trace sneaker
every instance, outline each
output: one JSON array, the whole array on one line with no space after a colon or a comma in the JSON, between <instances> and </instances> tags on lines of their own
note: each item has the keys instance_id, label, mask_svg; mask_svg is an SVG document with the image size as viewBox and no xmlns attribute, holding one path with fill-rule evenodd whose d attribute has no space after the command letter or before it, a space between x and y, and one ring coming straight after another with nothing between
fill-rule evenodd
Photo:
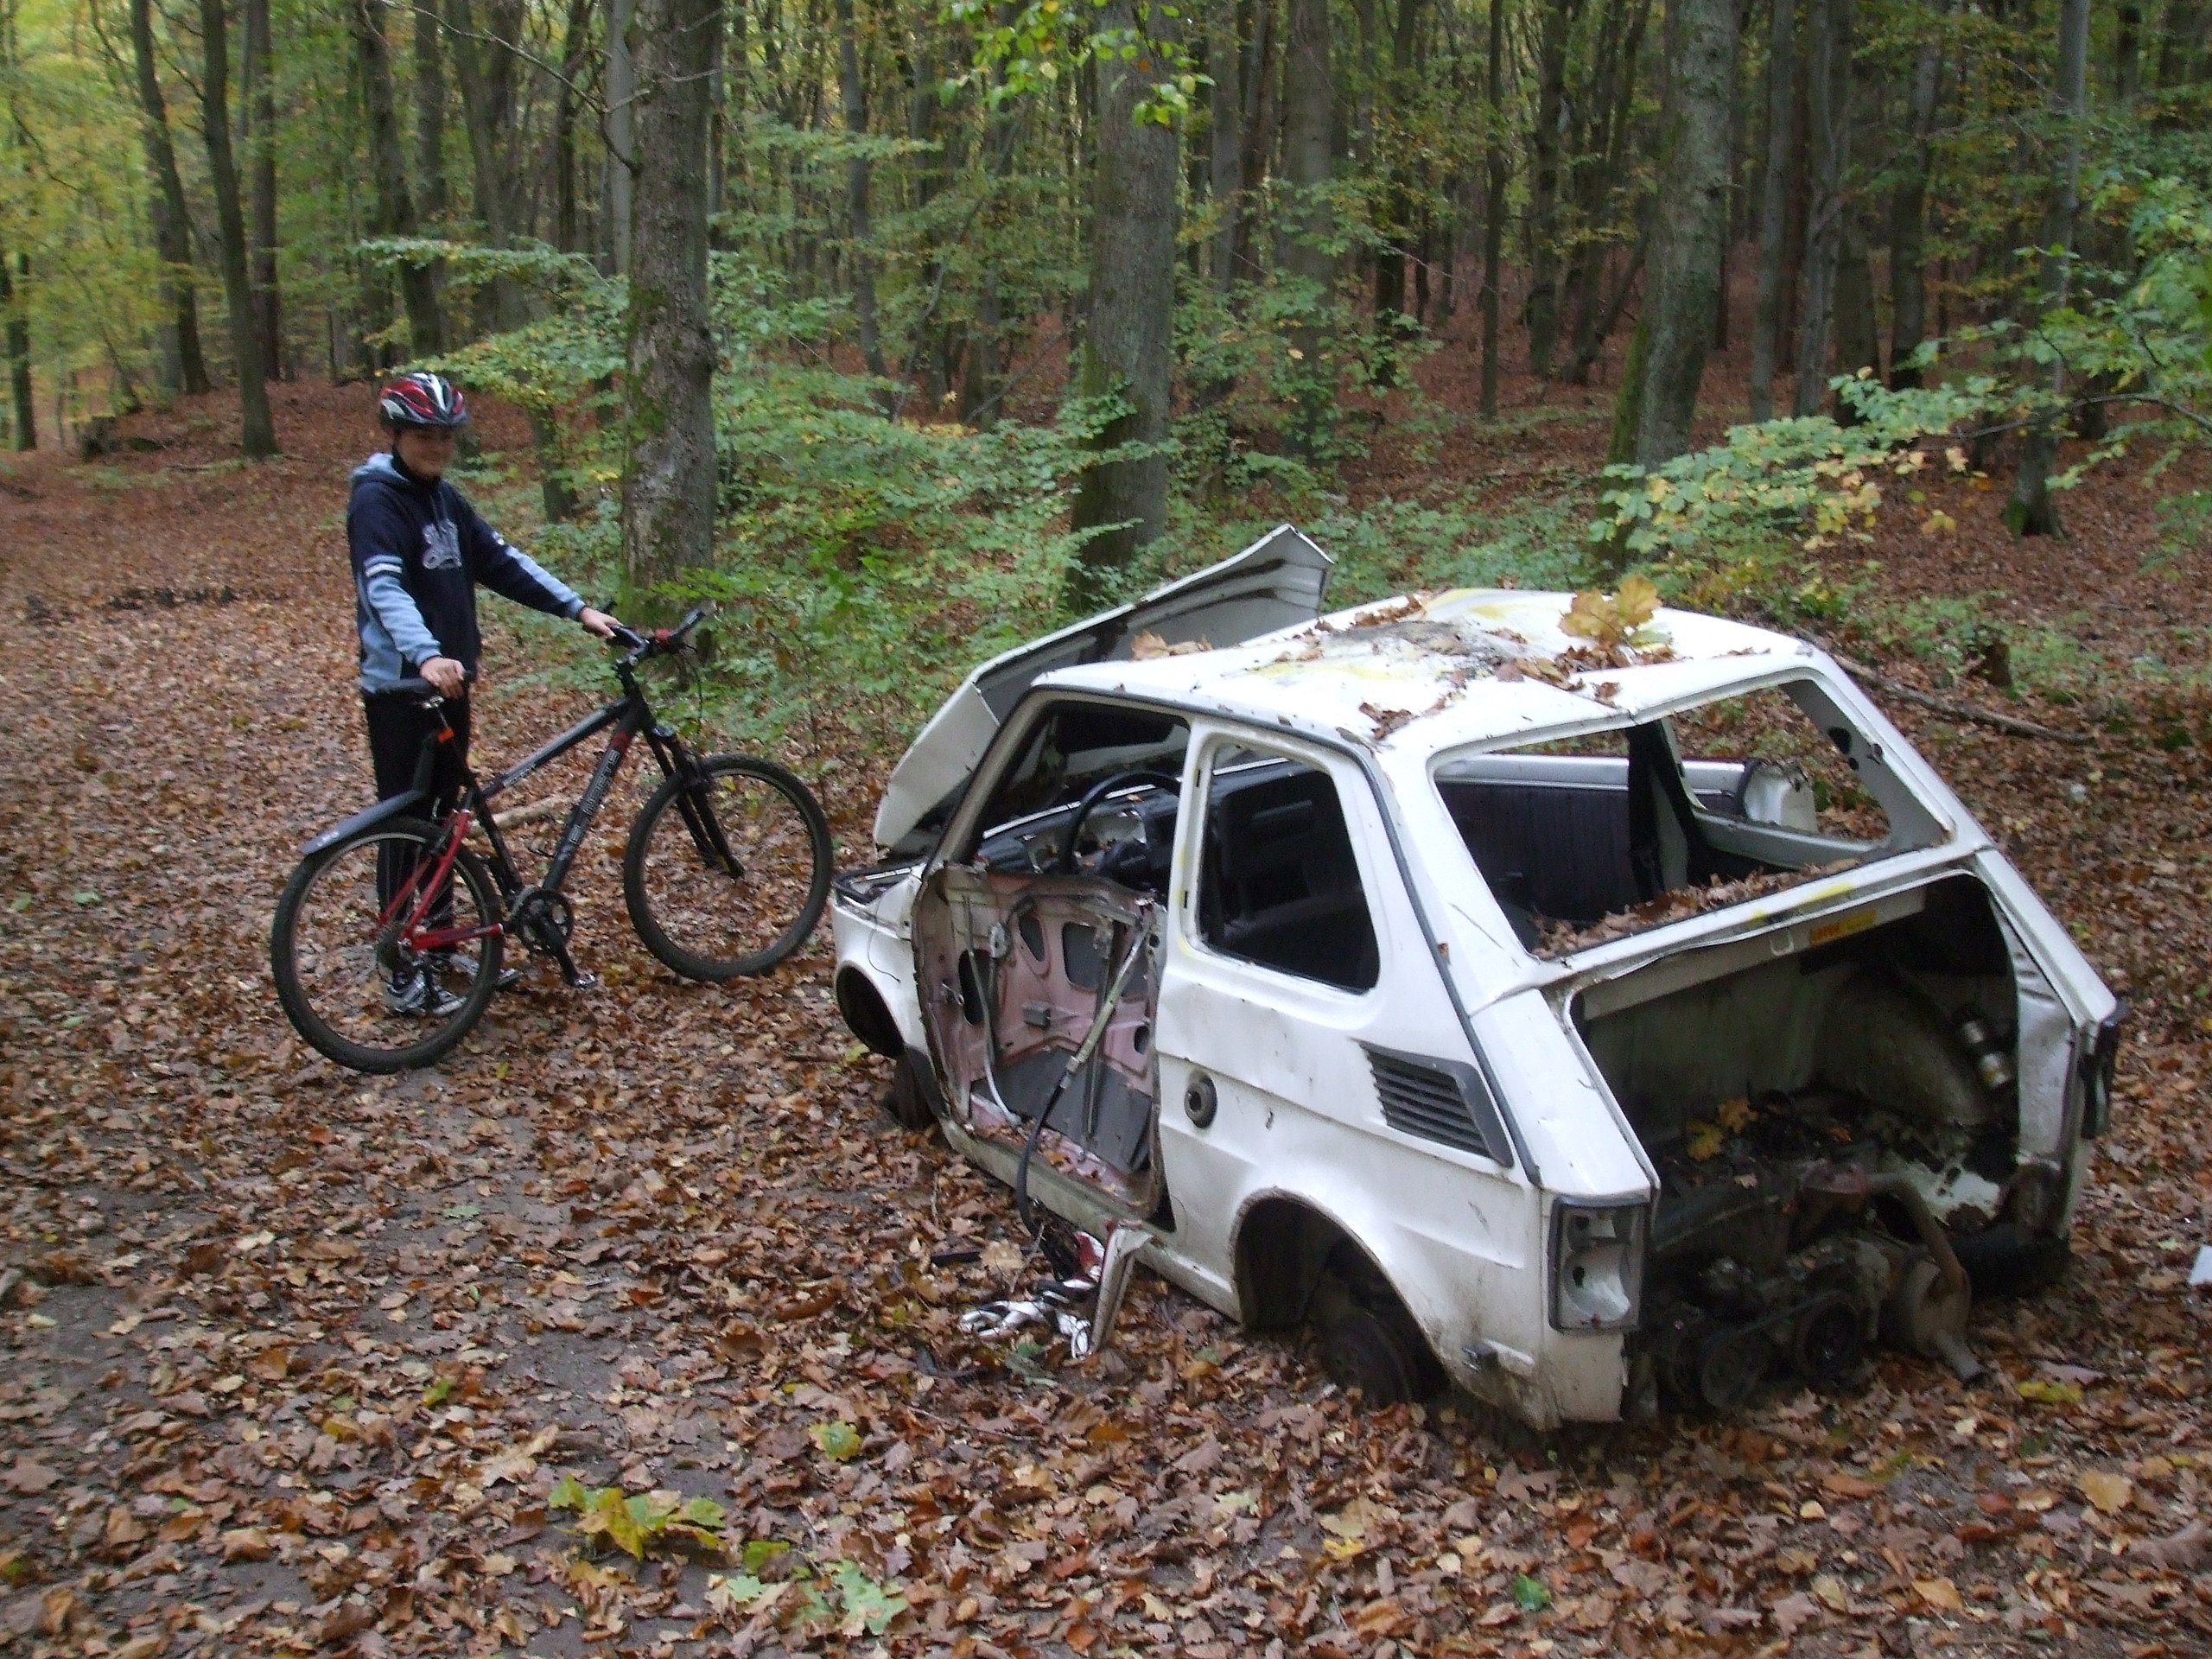
<instances>
[{"instance_id":1,"label":"sneaker","mask_svg":"<svg viewBox=\"0 0 2212 1659\"><path fill-rule=\"evenodd\" d=\"M442 1019L449 1017L464 1005L464 999L449 993L428 969L418 967L388 979L385 989L385 1006L395 1014L424 1018Z\"/></svg>"},{"instance_id":2,"label":"sneaker","mask_svg":"<svg viewBox=\"0 0 2212 1659\"><path fill-rule=\"evenodd\" d=\"M442 977L473 982L478 971L479 959L474 953L456 948L435 953ZM510 989L519 982L519 971L513 967L502 967L494 988L499 991Z\"/></svg>"}]
</instances>

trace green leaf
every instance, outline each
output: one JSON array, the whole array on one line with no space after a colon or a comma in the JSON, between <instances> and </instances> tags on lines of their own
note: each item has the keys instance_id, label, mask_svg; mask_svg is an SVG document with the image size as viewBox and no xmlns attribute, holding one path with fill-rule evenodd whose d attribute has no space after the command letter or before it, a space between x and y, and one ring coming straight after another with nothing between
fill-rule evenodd
<instances>
[{"instance_id":1,"label":"green leaf","mask_svg":"<svg viewBox=\"0 0 2212 1659\"><path fill-rule=\"evenodd\" d=\"M21 913L29 909L35 901L34 894L24 893L17 896L10 901L9 909L15 913Z\"/></svg>"},{"instance_id":2,"label":"green leaf","mask_svg":"<svg viewBox=\"0 0 2212 1659\"><path fill-rule=\"evenodd\" d=\"M443 1403L455 1391L456 1384L452 1377L442 1376L435 1379L423 1393L422 1404L426 1408L435 1408Z\"/></svg>"},{"instance_id":3,"label":"green leaf","mask_svg":"<svg viewBox=\"0 0 2212 1659\"><path fill-rule=\"evenodd\" d=\"M548 1508L554 1510L582 1510L586 1507L588 1497L587 1490L575 1476L563 1476L553 1487L548 1496Z\"/></svg>"},{"instance_id":4,"label":"green leaf","mask_svg":"<svg viewBox=\"0 0 2212 1659\"><path fill-rule=\"evenodd\" d=\"M790 1550L791 1547L783 1541L772 1539L754 1539L747 1541L741 1553L741 1561L745 1574L757 1574L770 1563Z\"/></svg>"},{"instance_id":5,"label":"green leaf","mask_svg":"<svg viewBox=\"0 0 2212 1659\"><path fill-rule=\"evenodd\" d=\"M859 1455L862 1449L862 1438L853 1425L841 1421L825 1421L813 1426L809 1433L819 1449L832 1460L842 1462L849 1461Z\"/></svg>"},{"instance_id":6,"label":"green leaf","mask_svg":"<svg viewBox=\"0 0 2212 1659\"><path fill-rule=\"evenodd\" d=\"M1524 1573L1515 1574L1510 1588L1510 1593L1515 1603L1522 1611L1535 1611L1550 1605L1553 1599L1550 1592L1541 1581Z\"/></svg>"},{"instance_id":7,"label":"green leaf","mask_svg":"<svg viewBox=\"0 0 2212 1659\"><path fill-rule=\"evenodd\" d=\"M82 906L99 902L102 897L101 893L96 890L87 887L73 892L71 896L72 901Z\"/></svg>"},{"instance_id":8,"label":"green leaf","mask_svg":"<svg viewBox=\"0 0 2212 1659\"><path fill-rule=\"evenodd\" d=\"M870 1578L856 1563L841 1559L831 1565L829 1574L847 1611L846 1634L858 1635L861 1627L870 1635L880 1636L896 1616L908 1606L906 1600Z\"/></svg>"},{"instance_id":9,"label":"green leaf","mask_svg":"<svg viewBox=\"0 0 2212 1659\"><path fill-rule=\"evenodd\" d=\"M2069 1405L2080 1403L2084 1396L2079 1385L2055 1379L2031 1378L2017 1385L2020 1398L2045 1404Z\"/></svg>"}]
</instances>

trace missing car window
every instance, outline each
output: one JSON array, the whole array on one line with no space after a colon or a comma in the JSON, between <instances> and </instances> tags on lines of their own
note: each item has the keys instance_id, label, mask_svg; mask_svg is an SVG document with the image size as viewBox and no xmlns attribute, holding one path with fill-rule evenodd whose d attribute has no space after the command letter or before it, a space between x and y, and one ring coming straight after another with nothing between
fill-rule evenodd
<instances>
[{"instance_id":1,"label":"missing car window","mask_svg":"<svg viewBox=\"0 0 2212 1659\"><path fill-rule=\"evenodd\" d=\"M1881 751L1808 681L1704 702L1668 716L1492 753L1447 759L1436 771L1437 787L1479 870L1524 946L1554 957L1827 875L1882 855L1942 840L1943 830L1882 761Z\"/></svg>"}]
</instances>

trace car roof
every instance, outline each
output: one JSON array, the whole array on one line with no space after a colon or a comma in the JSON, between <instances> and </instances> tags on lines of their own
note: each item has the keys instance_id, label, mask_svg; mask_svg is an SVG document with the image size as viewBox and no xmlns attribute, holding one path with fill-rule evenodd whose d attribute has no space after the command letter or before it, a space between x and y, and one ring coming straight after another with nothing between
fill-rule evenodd
<instances>
[{"instance_id":1,"label":"car roof","mask_svg":"<svg viewBox=\"0 0 2212 1659\"><path fill-rule=\"evenodd\" d=\"M1135 696L1300 733L1402 752L1541 740L1547 734L1618 724L1783 677L1822 658L1811 645L1781 633L1692 611L1661 607L1625 649L1606 652L1560 626L1577 598L1571 594L1461 588L1362 605L1221 650L1185 645L1136 660L1085 664L1039 677L1038 686Z\"/></svg>"}]
</instances>

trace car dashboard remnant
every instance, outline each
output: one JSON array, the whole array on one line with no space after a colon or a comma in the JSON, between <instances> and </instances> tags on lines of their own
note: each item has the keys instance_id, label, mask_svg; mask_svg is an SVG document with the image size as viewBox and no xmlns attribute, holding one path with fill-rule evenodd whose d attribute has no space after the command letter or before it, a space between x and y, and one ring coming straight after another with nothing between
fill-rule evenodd
<instances>
[{"instance_id":1,"label":"car dashboard remnant","mask_svg":"<svg viewBox=\"0 0 2212 1659\"><path fill-rule=\"evenodd\" d=\"M894 1064L889 1105L1094 1241L1094 1258L1144 1264L1251 1327L1314 1325L1332 1374L1373 1401L1417 1396L1448 1377L1541 1426L1666 1408L1733 1410L1772 1376L1833 1383L1888 1346L1971 1375L1968 1313L1977 1289L2033 1286L2058 1272L2092 1146L2107 1122L2121 1008L1954 794L1836 664L1802 642L1719 619L1586 595L1455 591L1319 616L1326 556L1287 526L1221 566L979 668L902 760L877 825L891 861L836 886L837 1003L855 1035ZM1090 1352L1111 1325L1103 1273L1084 1268L973 1317L978 1332L1041 1323Z\"/></svg>"}]
</instances>

